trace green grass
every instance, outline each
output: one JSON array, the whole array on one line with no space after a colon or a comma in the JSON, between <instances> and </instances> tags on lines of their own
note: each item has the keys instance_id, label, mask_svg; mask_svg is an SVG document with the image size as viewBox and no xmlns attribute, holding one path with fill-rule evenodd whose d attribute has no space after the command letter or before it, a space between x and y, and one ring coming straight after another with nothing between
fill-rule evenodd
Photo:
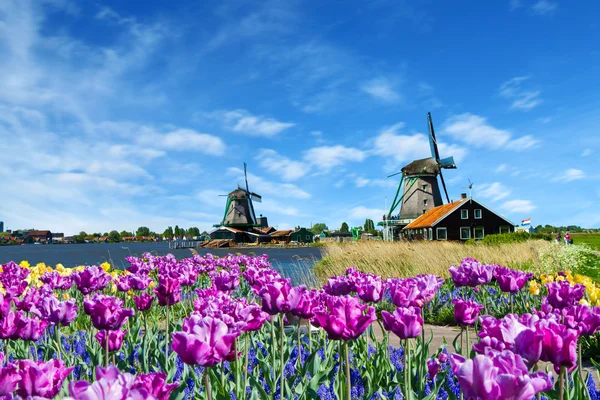
<instances>
[{"instance_id":1,"label":"green grass","mask_svg":"<svg viewBox=\"0 0 600 400\"><path fill-rule=\"evenodd\" d=\"M583 233L573 233L571 235L573 239L574 244L585 244L594 249L600 251L600 234L596 233L589 233L591 234Z\"/></svg>"}]
</instances>

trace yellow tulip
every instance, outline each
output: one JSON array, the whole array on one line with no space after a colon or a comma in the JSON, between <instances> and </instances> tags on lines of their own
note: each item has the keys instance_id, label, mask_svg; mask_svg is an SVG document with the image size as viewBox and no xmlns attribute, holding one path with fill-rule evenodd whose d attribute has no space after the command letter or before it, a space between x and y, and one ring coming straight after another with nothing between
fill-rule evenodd
<instances>
[{"instance_id":1,"label":"yellow tulip","mask_svg":"<svg viewBox=\"0 0 600 400\"><path fill-rule=\"evenodd\" d=\"M529 286L529 292L534 295L539 295L541 286L536 282L538 281L530 281Z\"/></svg>"},{"instance_id":2,"label":"yellow tulip","mask_svg":"<svg viewBox=\"0 0 600 400\"><path fill-rule=\"evenodd\" d=\"M27 270L30 266L29 262L25 260L24 260L20 262L19 265L20 266L24 268L27 268Z\"/></svg>"},{"instance_id":3,"label":"yellow tulip","mask_svg":"<svg viewBox=\"0 0 600 400\"><path fill-rule=\"evenodd\" d=\"M102 269L106 272L107 272L111 269L111 265L107 262L105 262L100 265Z\"/></svg>"},{"instance_id":4,"label":"yellow tulip","mask_svg":"<svg viewBox=\"0 0 600 400\"><path fill-rule=\"evenodd\" d=\"M589 304L587 300L583 299L581 299L580 302L580 304L584 305L589 306Z\"/></svg>"}]
</instances>

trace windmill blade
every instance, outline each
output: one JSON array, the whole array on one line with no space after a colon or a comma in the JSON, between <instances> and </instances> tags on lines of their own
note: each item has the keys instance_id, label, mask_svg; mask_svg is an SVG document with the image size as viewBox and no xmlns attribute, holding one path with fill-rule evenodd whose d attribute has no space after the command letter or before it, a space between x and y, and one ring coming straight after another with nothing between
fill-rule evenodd
<instances>
[{"instance_id":1,"label":"windmill blade","mask_svg":"<svg viewBox=\"0 0 600 400\"><path fill-rule=\"evenodd\" d=\"M246 187L246 191L249 192L247 176L247 165L244 161L244 175Z\"/></svg>"},{"instance_id":2,"label":"windmill blade","mask_svg":"<svg viewBox=\"0 0 600 400\"><path fill-rule=\"evenodd\" d=\"M442 171L440 168L440 177L444 192L445 192L446 198L448 203L450 203L450 201L447 190L443 176Z\"/></svg>"},{"instance_id":3,"label":"windmill blade","mask_svg":"<svg viewBox=\"0 0 600 400\"><path fill-rule=\"evenodd\" d=\"M437 142L435 135L433 124L430 111L429 113L428 111L428 120L429 138L432 157L436 162L440 162L440 157Z\"/></svg>"},{"instance_id":4,"label":"windmill blade","mask_svg":"<svg viewBox=\"0 0 600 400\"><path fill-rule=\"evenodd\" d=\"M257 203L262 203L262 198L261 196L257 194L252 192L253 193L249 193L249 197L254 201L259 202Z\"/></svg>"},{"instance_id":5,"label":"windmill blade","mask_svg":"<svg viewBox=\"0 0 600 400\"><path fill-rule=\"evenodd\" d=\"M401 172L403 171L400 171L398 172L387 176L387 178L389 178L403 173Z\"/></svg>"}]
</instances>

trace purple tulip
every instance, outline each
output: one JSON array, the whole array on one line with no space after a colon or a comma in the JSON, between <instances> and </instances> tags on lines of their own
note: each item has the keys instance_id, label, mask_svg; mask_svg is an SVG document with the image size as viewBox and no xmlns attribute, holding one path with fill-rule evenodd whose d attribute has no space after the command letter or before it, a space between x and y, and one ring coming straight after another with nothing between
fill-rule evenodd
<instances>
[{"instance_id":1,"label":"purple tulip","mask_svg":"<svg viewBox=\"0 0 600 400\"><path fill-rule=\"evenodd\" d=\"M453 300L454 310L454 319L458 324L467 326L474 325L477 320L479 313L485 307L472 300L467 301L459 298Z\"/></svg>"},{"instance_id":2,"label":"purple tulip","mask_svg":"<svg viewBox=\"0 0 600 400\"><path fill-rule=\"evenodd\" d=\"M553 386L547 373L540 372L530 375L520 356L508 351L499 352L490 350L486 355L476 355L474 359L467 359L455 354L450 355L451 368L458 380L461 389L466 399L502 400L506 399L515 400L530 400L538 393L548 390Z\"/></svg>"},{"instance_id":3,"label":"purple tulip","mask_svg":"<svg viewBox=\"0 0 600 400\"><path fill-rule=\"evenodd\" d=\"M154 299L154 297L149 294L145 292L140 295L136 296L133 297L134 302L138 311L144 311L148 310L152 307L152 303Z\"/></svg>"},{"instance_id":4,"label":"purple tulip","mask_svg":"<svg viewBox=\"0 0 600 400\"><path fill-rule=\"evenodd\" d=\"M31 313L42 319L47 321L52 325L59 325L66 326L73 322L77 315L78 308L74 299L61 302L55 297L52 294L44 297L38 302L36 306L31 309Z\"/></svg>"},{"instance_id":5,"label":"purple tulip","mask_svg":"<svg viewBox=\"0 0 600 400\"><path fill-rule=\"evenodd\" d=\"M5 315L11 310L11 304L13 300L13 299L0 293L0 319Z\"/></svg>"},{"instance_id":6,"label":"purple tulip","mask_svg":"<svg viewBox=\"0 0 600 400\"><path fill-rule=\"evenodd\" d=\"M131 290L131 280L130 275L124 275L114 280L115 285L118 291L122 292L126 292L130 290Z\"/></svg>"},{"instance_id":7,"label":"purple tulip","mask_svg":"<svg viewBox=\"0 0 600 400\"><path fill-rule=\"evenodd\" d=\"M508 314L503 319L498 320L491 316L484 316L480 318L481 324L481 329L478 336L482 339L472 347L478 354L485 354L487 349L492 349L500 351L505 350L509 350L522 357L524 361L529 368L533 367L540 359L542 351L542 342L544 335L538 328L538 323L539 319L535 316L530 314L526 314L520 317L513 314Z\"/></svg>"},{"instance_id":8,"label":"purple tulip","mask_svg":"<svg viewBox=\"0 0 600 400\"><path fill-rule=\"evenodd\" d=\"M37 288L30 287L25 294L21 300L17 299L14 299L14 302L17 309L23 311L30 312L40 300L42 294Z\"/></svg>"},{"instance_id":9,"label":"purple tulip","mask_svg":"<svg viewBox=\"0 0 600 400\"><path fill-rule=\"evenodd\" d=\"M255 331L260 330L269 318L269 314L264 312L258 304L244 304L240 302L233 313L232 312L234 318L236 327L243 332Z\"/></svg>"},{"instance_id":10,"label":"purple tulip","mask_svg":"<svg viewBox=\"0 0 600 400\"><path fill-rule=\"evenodd\" d=\"M296 309L303 295L307 290L305 286L292 287L289 280L284 280L282 279L271 283L262 288L259 295L262 297L262 307L264 311L271 315L275 315L279 313L286 313L291 312Z\"/></svg>"},{"instance_id":11,"label":"purple tulip","mask_svg":"<svg viewBox=\"0 0 600 400\"><path fill-rule=\"evenodd\" d=\"M538 328L543 335L542 344L542 353L540 359L552 363L557 371L563 366L570 370L574 369L577 365L577 344L579 333L577 330L566 328L568 327L550 320L543 320L539 323Z\"/></svg>"},{"instance_id":12,"label":"purple tulip","mask_svg":"<svg viewBox=\"0 0 600 400\"><path fill-rule=\"evenodd\" d=\"M359 298L364 301L373 303L378 302L381 300L384 288L383 281L380 276L369 274L362 274L356 279L355 284L356 291Z\"/></svg>"},{"instance_id":13,"label":"purple tulip","mask_svg":"<svg viewBox=\"0 0 600 400\"><path fill-rule=\"evenodd\" d=\"M176 382L170 384L166 383L167 377L164 372L141 374L136 376L132 388L133 390L140 389L148 393L148 397L153 396L153 399L160 400L169 400L172 391L180 385Z\"/></svg>"},{"instance_id":14,"label":"purple tulip","mask_svg":"<svg viewBox=\"0 0 600 400\"><path fill-rule=\"evenodd\" d=\"M11 298L16 298L20 296L24 293L28 286L28 285L27 281L18 281L10 284L10 286L4 286L5 290L5 296Z\"/></svg>"},{"instance_id":15,"label":"purple tulip","mask_svg":"<svg viewBox=\"0 0 600 400\"><path fill-rule=\"evenodd\" d=\"M139 291L147 289L151 282L152 282L151 278L147 275L141 274L131 274L133 275L129 275L129 281L132 290L137 290Z\"/></svg>"},{"instance_id":16,"label":"purple tulip","mask_svg":"<svg viewBox=\"0 0 600 400\"><path fill-rule=\"evenodd\" d=\"M498 266L494 265L484 265L475 259L471 258L466 258L462 260L460 267L452 266L449 269L454 284L458 287L467 286L474 287L489 283L492 279L494 269Z\"/></svg>"},{"instance_id":17,"label":"purple tulip","mask_svg":"<svg viewBox=\"0 0 600 400\"><path fill-rule=\"evenodd\" d=\"M30 318L26 316L23 312L19 312L15 314L14 326L15 328L12 339L19 339L29 341L35 341L39 340L48 325L47 321L40 320L36 318Z\"/></svg>"},{"instance_id":18,"label":"purple tulip","mask_svg":"<svg viewBox=\"0 0 600 400\"><path fill-rule=\"evenodd\" d=\"M319 303L320 296L324 292L313 290L303 292L300 300L298 304L292 312L295 315L301 318L306 319L311 319L314 315L314 309Z\"/></svg>"},{"instance_id":19,"label":"purple tulip","mask_svg":"<svg viewBox=\"0 0 600 400\"><path fill-rule=\"evenodd\" d=\"M4 340L17 338L15 334L16 332L16 326L15 321L18 315L11 310L7 310L9 311L0 319L0 339L4 339Z\"/></svg>"},{"instance_id":20,"label":"purple tulip","mask_svg":"<svg viewBox=\"0 0 600 400\"><path fill-rule=\"evenodd\" d=\"M114 330L108 331L102 330L98 332L95 336L99 343L102 349L106 349L106 343L107 331L108 333L108 351L115 351L120 349L122 345L124 336L128 331L120 330Z\"/></svg>"},{"instance_id":21,"label":"purple tulip","mask_svg":"<svg viewBox=\"0 0 600 400\"><path fill-rule=\"evenodd\" d=\"M91 299L87 298L84 301L84 312L89 315L90 315L92 323L97 330L116 330L121 328L121 327L128 318L134 315L134 309L124 309L122 300L111 296L107 296L97 293Z\"/></svg>"},{"instance_id":22,"label":"purple tulip","mask_svg":"<svg viewBox=\"0 0 600 400\"><path fill-rule=\"evenodd\" d=\"M416 307L421 308L425 304L425 300L419 289L418 282L413 278L406 279L390 279L387 281L393 304L397 307Z\"/></svg>"},{"instance_id":23,"label":"purple tulip","mask_svg":"<svg viewBox=\"0 0 600 400\"><path fill-rule=\"evenodd\" d=\"M438 373L441 366L439 360L435 358L432 358L427 360L427 366L430 380L434 380Z\"/></svg>"},{"instance_id":24,"label":"purple tulip","mask_svg":"<svg viewBox=\"0 0 600 400\"><path fill-rule=\"evenodd\" d=\"M180 302L181 300L181 291L182 293L181 285L179 280L161 275L159 278L159 283L158 287L154 289L154 293L155 293L160 306L170 306Z\"/></svg>"},{"instance_id":25,"label":"purple tulip","mask_svg":"<svg viewBox=\"0 0 600 400\"><path fill-rule=\"evenodd\" d=\"M327 283L323 287L323 289L327 294L337 296L344 296L349 294L356 289L350 281L347 276L336 276L328 278Z\"/></svg>"},{"instance_id":26,"label":"purple tulip","mask_svg":"<svg viewBox=\"0 0 600 400\"><path fill-rule=\"evenodd\" d=\"M60 391L66 378L75 367L70 367L66 368L62 360L54 359L46 362L36 361L26 359L19 361L18 368L18 373L21 378L16 391L18 395L24 398L30 398L27 396L38 396L42 398L54 398Z\"/></svg>"},{"instance_id":27,"label":"purple tulip","mask_svg":"<svg viewBox=\"0 0 600 400\"><path fill-rule=\"evenodd\" d=\"M512 293L516 293L521 290L530 278L533 277L533 274L498 266L494 270L494 277L498 283L500 289L504 292Z\"/></svg>"},{"instance_id":28,"label":"purple tulip","mask_svg":"<svg viewBox=\"0 0 600 400\"><path fill-rule=\"evenodd\" d=\"M176 352L184 363L191 365L200 365L206 367L211 367L218 364L229 357L233 351L233 345L235 341L236 335L230 333L227 324L220 319L209 317L201 317L193 315L189 318L184 319L183 327L183 331L173 333L172 338L172 350Z\"/></svg>"},{"instance_id":29,"label":"purple tulip","mask_svg":"<svg viewBox=\"0 0 600 400\"><path fill-rule=\"evenodd\" d=\"M572 287L568 281L559 281L546 284L548 291L547 302L553 307L562 309L572 306L579 302L582 298L585 292L585 285L577 284Z\"/></svg>"},{"instance_id":30,"label":"purple tulip","mask_svg":"<svg viewBox=\"0 0 600 400\"><path fill-rule=\"evenodd\" d=\"M418 275L413 279L415 280L420 293L420 296L423 300L424 304L427 304L432 301L440 287L444 284L444 279L440 278L435 275L431 274L424 275Z\"/></svg>"},{"instance_id":31,"label":"purple tulip","mask_svg":"<svg viewBox=\"0 0 600 400\"><path fill-rule=\"evenodd\" d=\"M40 279L43 283L49 285L52 289L56 289L67 290L71 288L74 282L70 276L61 276L57 271L51 271L53 272L48 272L43 275Z\"/></svg>"},{"instance_id":32,"label":"purple tulip","mask_svg":"<svg viewBox=\"0 0 600 400\"><path fill-rule=\"evenodd\" d=\"M9 396L14 393L21 378L18 372L17 366L11 363L4 365L4 354L0 352L0 397ZM12 397L8 397L9 399Z\"/></svg>"},{"instance_id":33,"label":"purple tulip","mask_svg":"<svg viewBox=\"0 0 600 400\"><path fill-rule=\"evenodd\" d=\"M562 310L562 314L564 317L565 324L572 329L578 329L583 336L591 336L600 330L600 307L594 307L592 308L586 305L579 304Z\"/></svg>"},{"instance_id":34,"label":"purple tulip","mask_svg":"<svg viewBox=\"0 0 600 400\"><path fill-rule=\"evenodd\" d=\"M96 368L96 379L92 384L85 380L72 382L69 383L68 387L71 398L77 400L111 400L118 399L139 400L152 398L150 393L144 387L144 383L140 382L142 387L133 388L137 380L132 374L120 372L116 367L112 366L105 368L98 366Z\"/></svg>"},{"instance_id":35,"label":"purple tulip","mask_svg":"<svg viewBox=\"0 0 600 400\"><path fill-rule=\"evenodd\" d=\"M95 266L88 266L82 271L73 273L72 278L78 289L83 295L87 295L97 291L103 290L111 281L111 276L104 271L101 267Z\"/></svg>"},{"instance_id":36,"label":"purple tulip","mask_svg":"<svg viewBox=\"0 0 600 400\"><path fill-rule=\"evenodd\" d=\"M213 280L214 285L217 289L225 292L234 290L238 287L240 283L238 274L231 271L221 270L214 275Z\"/></svg>"},{"instance_id":37,"label":"purple tulip","mask_svg":"<svg viewBox=\"0 0 600 400\"><path fill-rule=\"evenodd\" d=\"M377 319L374 308L360 303L359 299L349 296L328 296L325 300L323 305L315 310L313 319L311 321L313 325L322 327L328 334L329 340L352 340L358 338L367 328L371 323Z\"/></svg>"},{"instance_id":38,"label":"purple tulip","mask_svg":"<svg viewBox=\"0 0 600 400\"><path fill-rule=\"evenodd\" d=\"M420 313L420 309L413 307L402 307L395 310L393 315L386 311L381 312L384 329L391 331L401 339L417 338L420 335L423 327L423 320Z\"/></svg>"},{"instance_id":39,"label":"purple tulip","mask_svg":"<svg viewBox=\"0 0 600 400\"><path fill-rule=\"evenodd\" d=\"M21 295L27 287L28 283L24 280L29 276L30 272L27 268L24 268L11 261L7 264L3 264L0 274L0 284L5 288L7 297L17 297Z\"/></svg>"}]
</instances>

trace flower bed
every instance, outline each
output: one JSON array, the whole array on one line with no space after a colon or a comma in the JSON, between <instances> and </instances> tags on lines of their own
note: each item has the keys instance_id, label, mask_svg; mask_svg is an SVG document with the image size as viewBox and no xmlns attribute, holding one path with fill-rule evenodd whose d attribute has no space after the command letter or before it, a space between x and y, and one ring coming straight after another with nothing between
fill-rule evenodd
<instances>
[{"instance_id":1,"label":"flower bed","mask_svg":"<svg viewBox=\"0 0 600 400\"><path fill-rule=\"evenodd\" d=\"M0 273L0 398L16 398L143 399L266 399L435 399L478 398L482 399L593 398L598 395L592 376L581 369L582 351L593 349L600 327L599 288L591 279L568 272L534 278L531 274L467 259L448 270L452 278L446 281L431 274L404 279L387 279L348 268L345 274L329 278L320 291L292 285L272 269L266 257L230 256L222 258L196 256L182 260L145 254L143 258L129 257L127 271L112 270L108 264L74 268L4 264ZM431 338L425 334L424 321L434 321L440 314L460 325L462 333L453 340L454 355L443 347L430 352ZM537 370L541 362L550 363L557 375ZM389 346L389 334L401 338L402 347ZM383 339L376 338L374 323L386 332Z\"/></svg>"}]
</instances>

